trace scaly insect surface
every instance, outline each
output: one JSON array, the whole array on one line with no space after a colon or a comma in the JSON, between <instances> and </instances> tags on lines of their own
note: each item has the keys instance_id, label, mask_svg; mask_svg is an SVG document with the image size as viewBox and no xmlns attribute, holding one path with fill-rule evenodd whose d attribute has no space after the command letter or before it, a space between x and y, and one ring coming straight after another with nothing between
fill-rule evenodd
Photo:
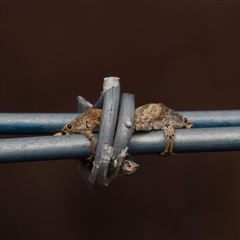
<instances>
[{"instance_id":1,"label":"scaly insect surface","mask_svg":"<svg viewBox=\"0 0 240 240\"><path fill-rule=\"evenodd\" d=\"M151 103L139 107L135 109L134 124L134 130L137 131L163 130L164 132L166 143L165 150L160 154L163 156L174 155L173 150L175 135L175 129L182 128L190 128L193 126L191 122L180 114L161 103Z\"/></svg>"},{"instance_id":2,"label":"scaly insect surface","mask_svg":"<svg viewBox=\"0 0 240 240\"><path fill-rule=\"evenodd\" d=\"M102 110L100 109L93 109L91 108L86 110L83 114L77 117L70 122L68 123L62 128L61 133L62 135L71 134L85 134L90 141L91 143L91 154L89 158L86 159L90 162L93 160L95 153L96 149L96 145L94 139L94 137L92 133L97 132L99 132L100 124L101 120Z\"/></svg>"}]
</instances>

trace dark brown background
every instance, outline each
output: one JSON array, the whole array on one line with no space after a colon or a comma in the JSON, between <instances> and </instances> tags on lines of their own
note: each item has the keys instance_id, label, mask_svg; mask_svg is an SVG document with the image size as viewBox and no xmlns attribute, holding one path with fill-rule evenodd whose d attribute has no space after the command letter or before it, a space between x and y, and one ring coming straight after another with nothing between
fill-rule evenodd
<instances>
[{"instance_id":1,"label":"dark brown background","mask_svg":"<svg viewBox=\"0 0 240 240\"><path fill-rule=\"evenodd\" d=\"M97 99L102 89L103 78L107 76L117 76L121 78L121 90L135 95L136 106L152 102L162 102L175 110L198 110L239 109L240 67L240 4L235 2L131 2L69 2L44 2L0 3L1 16L1 45L0 112L76 112L76 95L82 95L92 102ZM176 238L189 239L240 238L240 152L220 153L181 154L167 159L152 155L144 156L135 156L134 160L140 164L140 169L131 177L119 178L106 188L91 191L86 186L77 168L77 163L71 160L10 164L0 165L0 239L155 239Z\"/></svg>"}]
</instances>

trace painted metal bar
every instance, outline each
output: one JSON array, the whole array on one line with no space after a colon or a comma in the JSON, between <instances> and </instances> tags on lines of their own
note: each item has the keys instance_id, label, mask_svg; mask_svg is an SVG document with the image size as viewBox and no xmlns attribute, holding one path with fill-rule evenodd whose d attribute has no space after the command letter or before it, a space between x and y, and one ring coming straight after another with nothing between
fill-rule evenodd
<instances>
[{"instance_id":1,"label":"painted metal bar","mask_svg":"<svg viewBox=\"0 0 240 240\"><path fill-rule=\"evenodd\" d=\"M35 134L43 134L41 135L49 134L53 134L60 131L65 124L73 119L79 115L79 113L0 113L0 134ZM221 111L184 111L186 112L179 111L179 113L183 115L189 119L193 124L194 128L207 127L221 127L240 126L240 110L223 110Z\"/></svg>"},{"instance_id":2,"label":"painted metal bar","mask_svg":"<svg viewBox=\"0 0 240 240\"><path fill-rule=\"evenodd\" d=\"M112 159L113 160L108 172L108 176L109 182L113 180L118 174L125 158L129 145L132 136L134 124L134 118L135 100L133 95L132 94L124 93L121 97L119 113L116 133L113 146L114 148ZM135 172L137 169L136 167Z\"/></svg>"},{"instance_id":3,"label":"painted metal bar","mask_svg":"<svg viewBox=\"0 0 240 240\"><path fill-rule=\"evenodd\" d=\"M77 96L76 101L77 99L77 112L80 113L84 112L85 111L89 108L92 108L93 106L92 104L83 97L81 96Z\"/></svg>"},{"instance_id":4,"label":"painted metal bar","mask_svg":"<svg viewBox=\"0 0 240 240\"><path fill-rule=\"evenodd\" d=\"M38 137L28 137L18 138L0 139L0 163L21 162L26 162L48 160L70 159L85 158L89 156L91 152L91 148L89 140L84 135L80 134L78 135L48 136ZM176 130L174 152L178 153L195 152L235 151L240 151L240 127L224 127L220 128L212 128L180 129ZM133 155L148 154L156 154L162 152L165 146L165 141L163 131L153 131L149 132L142 132L134 133L131 140L128 153ZM94 138L98 141L98 134L94 134Z\"/></svg>"},{"instance_id":5,"label":"painted metal bar","mask_svg":"<svg viewBox=\"0 0 240 240\"><path fill-rule=\"evenodd\" d=\"M217 110L213 111L192 111L178 112L181 114L186 117L192 122L194 126L192 127L196 128L215 127L225 127L236 126L240 126L240 110Z\"/></svg>"},{"instance_id":6,"label":"painted metal bar","mask_svg":"<svg viewBox=\"0 0 240 240\"><path fill-rule=\"evenodd\" d=\"M45 134L49 134L53 135L55 133L60 131L65 124L69 122L80 114L76 113L0 113L0 134L40 134L44 135Z\"/></svg>"},{"instance_id":7,"label":"painted metal bar","mask_svg":"<svg viewBox=\"0 0 240 240\"><path fill-rule=\"evenodd\" d=\"M99 133L99 144L97 144L96 153L93 163L93 167L89 177L90 182L95 186L100 186L104 184L107 178L107 174L112 155L113 155L113 143L115 132L118 114L119 105L120 99L120 86L118 77L108 77L104 79L103 96L103 102L101 123Z\"/></svg>"}]
</instances>

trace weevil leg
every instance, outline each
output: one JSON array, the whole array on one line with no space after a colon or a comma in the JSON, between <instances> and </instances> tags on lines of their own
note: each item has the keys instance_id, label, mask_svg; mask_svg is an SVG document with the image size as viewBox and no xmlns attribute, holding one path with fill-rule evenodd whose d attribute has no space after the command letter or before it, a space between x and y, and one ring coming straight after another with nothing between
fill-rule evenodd
<instances>
[{"instance_id":1,"label":"weevil leg","mask_svg":"<svg viewBox=\"0 0 240 240\"><path fill-rule=\"evenodd\" d=\"M85 159L90 163L91 163L95 155L96 149L96 143L95 145L94 137L91 131L87 130L89 131L85 131L84 133L90 141L91 143L91 155L87 158Z\"/></svg>"},{"instance_id":2,"label":"weevil leg","mask_svg":"<svg viewBox=\"0 0 240 240\"><path fill-rule=\"evenodd\" d=\"M165 125L163 128L166 142L165 150L160 154L165 157L167 156L174 155L176 155L173 152L174 141L175 137L175 131L173 127L169 125Z\"/></svg>"},{"instance_id":3,"label":"weevil leg","mask_svg":"<svg viewBox=\"0 0 240 240\"><path fill-rule=\"evenodd\" d=\"M93 134L91 133L94 132L99 132L100 124L100 122L96 120L94 121L92 121L90 125L87 121L87 124L88 130L86 130L85 129L84 134L87 136L91 143L91 155L87 158L86 159L90 164L93 160L96 152L96 146Z\"/></svg>"}]
</instances>

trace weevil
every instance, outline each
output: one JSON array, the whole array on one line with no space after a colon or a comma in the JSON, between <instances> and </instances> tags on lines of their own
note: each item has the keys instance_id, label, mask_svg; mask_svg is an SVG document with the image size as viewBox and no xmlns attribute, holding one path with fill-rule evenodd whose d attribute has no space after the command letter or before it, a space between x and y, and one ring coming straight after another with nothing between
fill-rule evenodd
<instances>
[{"instance_id":1,"label":"weevil","mask_svg":"<svg viewBox=\"0 0 240 240\"><path fill-rule=\"evenodd\" d=\"M134 124L134 130L137 131L163 130L164 132L166 143L164 151L160 154L163 156L174 155L173 150L175 135L175 129L182 128L190 128L193 126L191 122L180 114L161 103L151 103L139 107L135 109Z\"/></svg>"}]
</instances>

